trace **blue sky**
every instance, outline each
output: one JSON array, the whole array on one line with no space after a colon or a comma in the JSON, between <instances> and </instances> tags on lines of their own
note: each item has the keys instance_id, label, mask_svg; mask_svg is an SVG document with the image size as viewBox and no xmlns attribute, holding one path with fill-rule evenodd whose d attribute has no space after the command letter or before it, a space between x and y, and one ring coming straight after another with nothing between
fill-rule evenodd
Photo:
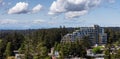
<instances>
[{"instance_id":1,"label":"blue sky","mask_svg":"<svg viewBox=\"0 0 120 59\"><path fill-rule=\"evenodd\" d=\"M120 28L120 0L0 0L0 29L32 29L45 28L49 28L62 26L71 27L89 26L90 26L94 24L97 24L101 26L119 26Z\"/></svg>"}]
</instances>

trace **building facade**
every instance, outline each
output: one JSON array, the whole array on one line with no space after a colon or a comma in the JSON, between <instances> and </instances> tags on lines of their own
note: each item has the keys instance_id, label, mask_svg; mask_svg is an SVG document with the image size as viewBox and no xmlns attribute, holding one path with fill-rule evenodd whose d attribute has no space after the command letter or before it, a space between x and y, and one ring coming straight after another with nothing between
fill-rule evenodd
<instances>
[{"instance_id":1,"label":"building facade","mask_svg":"<svg viewBox=\"0 0 120 59\"><path fill-rule=\"evenodd\" d=\"M67 34L64 36L63 37L61 41L62 42L73 42L77 39L81 39L86 36L90 37L89 38L89 41L90 39L92 43L95 44L105 44L107 41L107 35L104 31L104 28L99 26L100 25L95 25L92 27L80 27L80 29L73 32L74 33L68 34Z\"/></svg>"}]
</instances>

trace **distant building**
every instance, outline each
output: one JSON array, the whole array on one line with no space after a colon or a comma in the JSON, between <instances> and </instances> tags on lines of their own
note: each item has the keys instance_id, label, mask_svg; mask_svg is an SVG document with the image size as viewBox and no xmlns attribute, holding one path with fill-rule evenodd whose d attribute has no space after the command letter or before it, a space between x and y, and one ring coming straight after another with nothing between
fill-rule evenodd
<instances>
[{"instance_id":1,"label":"distant building","mask_svg":"<svg viewBox=\"0 0 120 59\"><path fill-rule=\"evenodd\" d=\"M15 59L25 59L25 55L23 54L19 54L19 51L16 50L14 51L15 55Z\"/></svg>"},{"instance_id":2,"label":"distant building","mask_svg":"<svg viewBox=\"0 0 120 59\"><path fill-rule=\"evenodd\" d=\"M25 55L23 54L16 54L15 57L15 59L25 59Z\"/></svg>"},{"instance_id":3,"label":"distant building","mask_svg":"<svg viewBox=\"0 0 120 59\"><path fill-rule=\"evenodd\" d=\"M87 56L91 57L95 59L104 59L105 54L102 53L98 54L94 54L92 50L93 49L87 49Z\"/></svg>"},{"instance_id":4,"label":"distant building","mask_svg":"<svg viewBox=\"0 0 120 59\"><path fill-rule=\"evenodd\" d=\"M80 29L75 31L74 32L70 34L66 34L62 39L61 42L73 42L77 39L81 39L86 36L88 36L92 43L95 44L105 44L107 41L107 35L108 34L104 33L104 28L99 26L100 25L95 25L92 27L80 27Z\"/></svg>"},{"instance_id":5,"label":"distant building","mask_svg":"<svg viewBox=\"0 0 120 59\"><path fill-rule=\"evenodd\" d=\"M52 57L52 59L58 59L60 56L58 51L54 51L54 48L51 48L51 51L48 55Z\"/></svg>"}]
</instances>

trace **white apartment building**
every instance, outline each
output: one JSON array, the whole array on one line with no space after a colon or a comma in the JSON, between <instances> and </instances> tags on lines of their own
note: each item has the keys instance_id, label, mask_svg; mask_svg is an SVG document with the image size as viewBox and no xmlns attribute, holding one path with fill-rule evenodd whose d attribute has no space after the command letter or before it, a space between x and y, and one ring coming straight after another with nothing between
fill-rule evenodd
<instances>
[{"instance_id":1,"label":"white apartment building","mask_svg":"<svg viewBox=\"0 0 120 59\"><path fill-rule=\"evenodd\" d=\"M92 43L95 44L105 44L107 41L107 35L104 31L104 28L97 25L92 26L94 27L80 27L80 29L75 31L74 32L70 34L66 34L62 39L61 42L70 42L68 41L73 42L77 39L81 39L86 36L88 36Z\"/></svg>"}]
</instances>

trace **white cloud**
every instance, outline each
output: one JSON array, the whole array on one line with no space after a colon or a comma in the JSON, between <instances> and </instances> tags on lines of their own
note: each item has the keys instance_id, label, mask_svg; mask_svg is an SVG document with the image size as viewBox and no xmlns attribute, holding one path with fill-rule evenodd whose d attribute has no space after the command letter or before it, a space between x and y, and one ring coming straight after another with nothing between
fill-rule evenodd
<instances>
[{"instance_id":1,"label":"white cloud","mask_svg":"<svg viewBox=\"0 0 120 59\"><path fill-rule=\"evenodd\" d=\"M7 19L2 19L4 20L0 20L0 24L4 25L7 24L15 24L19 22L17 20Z\"/></svg>"},{"instance_id":2,"label":"white cloud","mask_svg":"<svg viewBox=\"0 0 120 59\"><path fill-rule=\"evenodd\" d=\"M33 19L32 24L45 24L54 25L58 23L54 21L48 21L50 22L40 19L36 20L34 20Z\"/></svg>"},{"instance_id":3,"label":"white cloud","mask_svg":"<svg viewBox=\"0 0 120 59\"><path fill-rule=\"evenodd\" d=\"M40 11L41 10L43 6L39 4L37 5L32 9L32 13L36 13Z\"/></svg>"},{"instance_id":4,"label":"white cloud","mask_svg":"<svg viewBox=\"0 0 120 59\"><path fill-rule=\"evenodd\" d=\"M82 10L84 11L77 11L69 12L65 13L65 15L68 19L71 18L78 17L86 14L87 13L89 12L86 10Z\"/></svg>"},{"instance_id":5,"label":"white cloud","mask_svg":"<svg viewBox=\"0 0 120 59\"><path fill-rule=\"evenodd\" d=\"M51 6L50 9L49 13L47 14L55 14L59 13L64 12L67 10L64 8L67 3L66 4L66 0L56 0L58 1L54 1Z\"/></svg>"},{"instance_id":6,"label":"white cloud","mask_svg":"<svg viewBox=\"0 0 120 59\"><path fill-rule=\"evenodd\" d=\"M71 18L78 17L87 13L87 11L88 13L90 9L92 9L97 6L101 3L101 0L57 0L55 1L51 4L50 9L48 13L48 14L52 15L61 13L65 13L65 14L67 18Z\"/></svg>"},{"instance_id":7,"label":"white cloud","mask_svg":"<svg viewBox=\"0 0 120 59\"><path fill-rule=\"evenodd\" d=\"M18 20L14 19L16 20L12 19L0 19L0 25L11 25L9 24L18 25L28 25L33 24L33 25L37 24L41 24L46 23L47 25L47 22L46 21L41 19L35 20L28 20L30 21L26 20L22 21L24 20Z\"/></svg>"},{"instance_id":8,"label":"white cloud","mask_svg":"<svg viewBox=\"0 0 120 59\"><path fill-rule=\"evenodd\" d=\"M53 25L59 24L56 22L48 22L48 24Z\"/></svg>"},{"instance_id":9,"label":"white cloud","mask_svg":"<svg viewBox=\"0 0 120 59\"><path fill-rule=\"evenodd\" d=\"M9 8L8 14L16 14L27 13L28 5L29 4L24 2L20 2L18 3L13 7L10 9Z\"/></svg>"},{"instance_id":10,"label":"white cloud","mask_svg":"<svg viewBox=\"0 0 120 59\"><path fill-rule=\"evenodd\" d=\"M20 2L16 3L16 5L9 9L8 14L22 14L31 13L35 13L39 12L42 8L43 6L39 4L34 7L33 8L31 11L28 9L29 4L24 2Z\"/></svg>"},{"instance_id":11,"label":"white cloud","mask_svg":"<svg viewBox=\"0 0 120 59\"><path fill-rule=\"evenodd\" d=\"M34 24L38 24L45 23L45 20L33 20L32 23Z\"/></svg>"}]
</instances>

